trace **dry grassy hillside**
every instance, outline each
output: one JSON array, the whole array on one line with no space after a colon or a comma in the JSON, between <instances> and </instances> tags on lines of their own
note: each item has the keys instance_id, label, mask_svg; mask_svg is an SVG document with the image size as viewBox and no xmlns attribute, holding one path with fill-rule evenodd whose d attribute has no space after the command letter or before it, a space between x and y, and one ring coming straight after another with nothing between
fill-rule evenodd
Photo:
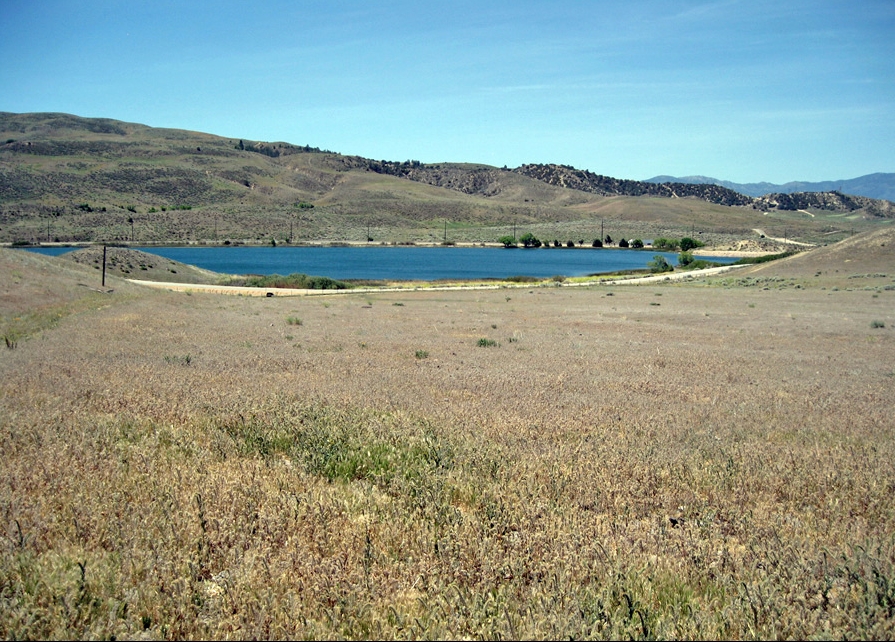
<instances>
[{"instance_id":1,"label":"dry grassy hillside","mask_svg":"<svg viewBox=\"0 0 895 642\"><path fill-rule=\"evenodd\" d=\"M741 199L737 207L726 207L697 198L611 197L549 184L517 171L467 163L427 164L372 160L289 143L248 141L196 132L157 128L107 119L80 118L65 114L13 114L0 111L0 243L73 241L151 243L221 242L322 241L430 242L448 239L457 242L493 242L517 224L540 236L591 242L602 220L613 235L647 239L655 236L678 237L699 231L721 242L732 243L758 227L776 226L802 241L834 240L883 223L890 206L866 207L852 211L819 209L760 212ZM650 184L600 177L616 184L656 188ZM581 172L555 165L566 173Z\"/></svg>"},{"instance_id":2,"label":"dry grassy hillside","mask_svg":"<svg viewBox=\"0 0 895 642\"><path fill-rule=\"evenodd\" d=\"M127 279L183 283L214 283L221 279L223 275L194 266L185 264L154 254L122 247L110 247L105 249L106 273L108 277L116 276ZM104 247L89 247L66 253L60 256L61 260L69 261L92 268L96 272L101 274L103 262ZM91 280L96 281L97 277L95 273Z\"/></svg>"},{"instance_id":3,"label":"dry grassy hillside","mask_svg":"<svg viewBox=\"0 0 895 642\"><path fill-rule=\"evenodd\" d=\"M837 243L814 249L810 252L796 255L781 261L757 266L750 271L756 275L768 275L821 281L828 286L850 287L857 281L864 282L867 278L890 283L895 275L895 228L886 227L849 238Z\"/></svg>"},{"instance_id":4,"label":"dry grassy hillside","mask_svg":"<svg viewBox=\"0 0 895 642\"><path fill-rule=\"evenodd\" d=\"M37 321L0 355L0 554L0 635L6 638L552 638L648 639L891 638L895 633L895 424L892 418L895 369L895 268L889 260L854 263L860 273L885 269L886 278L862 276L850 290L830 287L823 249L761 268L762 288L737 278L651 285L364 293L308 298L248 298L142 289L111 275L107 294L79 285L93 267L0 249L0 310L5 325L30 315Z\"/></svg>"}]
</instances>

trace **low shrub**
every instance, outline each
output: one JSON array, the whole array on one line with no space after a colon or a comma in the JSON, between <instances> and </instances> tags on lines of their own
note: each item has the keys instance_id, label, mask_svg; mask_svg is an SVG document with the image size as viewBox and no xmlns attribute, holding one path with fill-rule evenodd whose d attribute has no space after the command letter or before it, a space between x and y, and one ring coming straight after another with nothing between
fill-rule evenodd
<instances>
[{"instance_id":1,"label":"low shrub","mask_svg":"<svg viewBox=\"0 0 895 642\"><path fill-rule=\"evenodd\" d=\"M285 276L276 274L270 275L253 275L231 281L231 285L243 285L247 287L326 290L339 289L351 289L351 285L345 282L336 280L329 277L311 276L296 273Z\"/></svg>"},{"instance_id":2,"label":"low shrub","mask_svg":"<svg viewBox=\"0 0 895 642\"><path fill-rule=\"evenodd\" d=\"M533 283L538 281L536 277L521 275L511 276L506 278L506 281L518 283Z\"/></svg>"},{"instance_id":3,"label":"low shrub","mask_svg":"<svg viewBox=\"0 0 895 642\"><path fill-rule=\"evenodd\" d=\"M734 265L759 264L793 256L799 252L792 250L782 253L765 255L754 257L744 257L731 264Z\"/></svg>"}]
</instances>

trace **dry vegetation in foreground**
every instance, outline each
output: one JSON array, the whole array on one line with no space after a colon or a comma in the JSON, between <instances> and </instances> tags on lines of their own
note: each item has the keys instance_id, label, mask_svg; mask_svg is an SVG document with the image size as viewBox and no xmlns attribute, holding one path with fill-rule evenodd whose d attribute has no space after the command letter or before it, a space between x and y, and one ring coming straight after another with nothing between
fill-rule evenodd
<instances>
[{"instance_id":1,"label":"dry vegetation in foreground","mask_svg":"<svg viewBox=\"0 0 895 642\"><path fill-rule=\"evenodd\" d=\"M35 324L0 356L0 635L5 638L835 638L892 638L895 633L895 444L892 398L895 391L895 268L885 253L880 264L854 262L847 289L814 272L776 277L769 265L749 277L688 284L346 294L315 298L247 298L144 290L112 277L113 294L101 294L76 285L92 269L0 249L3 322L52 309L53 320Z\"/></svg>"}]
</instances>

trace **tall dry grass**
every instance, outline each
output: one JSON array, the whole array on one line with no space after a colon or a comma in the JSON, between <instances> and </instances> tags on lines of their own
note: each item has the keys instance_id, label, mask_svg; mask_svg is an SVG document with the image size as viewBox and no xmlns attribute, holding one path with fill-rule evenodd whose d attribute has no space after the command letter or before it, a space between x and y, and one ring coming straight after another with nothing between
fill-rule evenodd
<instances>
[{"instance_id":1,"label":"tall dry grass","mask_svg":"<svg viewBox=\"0 0 895 642\"><path fill-rule=\"evenodd\" d=\"M303 638L892 638L895 621L895 446L892 293L722 286L717 287L541 288L472 292L411 292L298 299L230 298L149 291L74 314L4 352L0 364L0 512L0 630L4 637Z\"/></svg>"}]
</instances>

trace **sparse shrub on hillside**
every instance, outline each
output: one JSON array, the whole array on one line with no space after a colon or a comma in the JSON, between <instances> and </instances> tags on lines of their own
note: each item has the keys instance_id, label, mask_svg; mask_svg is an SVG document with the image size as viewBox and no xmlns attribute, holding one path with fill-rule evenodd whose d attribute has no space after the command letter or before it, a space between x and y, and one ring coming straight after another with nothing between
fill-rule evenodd
<instances>
[{"instance_id":1,"label":"sparse shrub on hillside","mask_svg":"<svg viewBox=\"0 0 895 642\"><path fill-rule=\"evenodd\" d=\"M190 354L184 355L168 355L164 357L165 362L172 365L178 365L189 366L192 362L192 358Z\"/></svg>"}]
</instances>

